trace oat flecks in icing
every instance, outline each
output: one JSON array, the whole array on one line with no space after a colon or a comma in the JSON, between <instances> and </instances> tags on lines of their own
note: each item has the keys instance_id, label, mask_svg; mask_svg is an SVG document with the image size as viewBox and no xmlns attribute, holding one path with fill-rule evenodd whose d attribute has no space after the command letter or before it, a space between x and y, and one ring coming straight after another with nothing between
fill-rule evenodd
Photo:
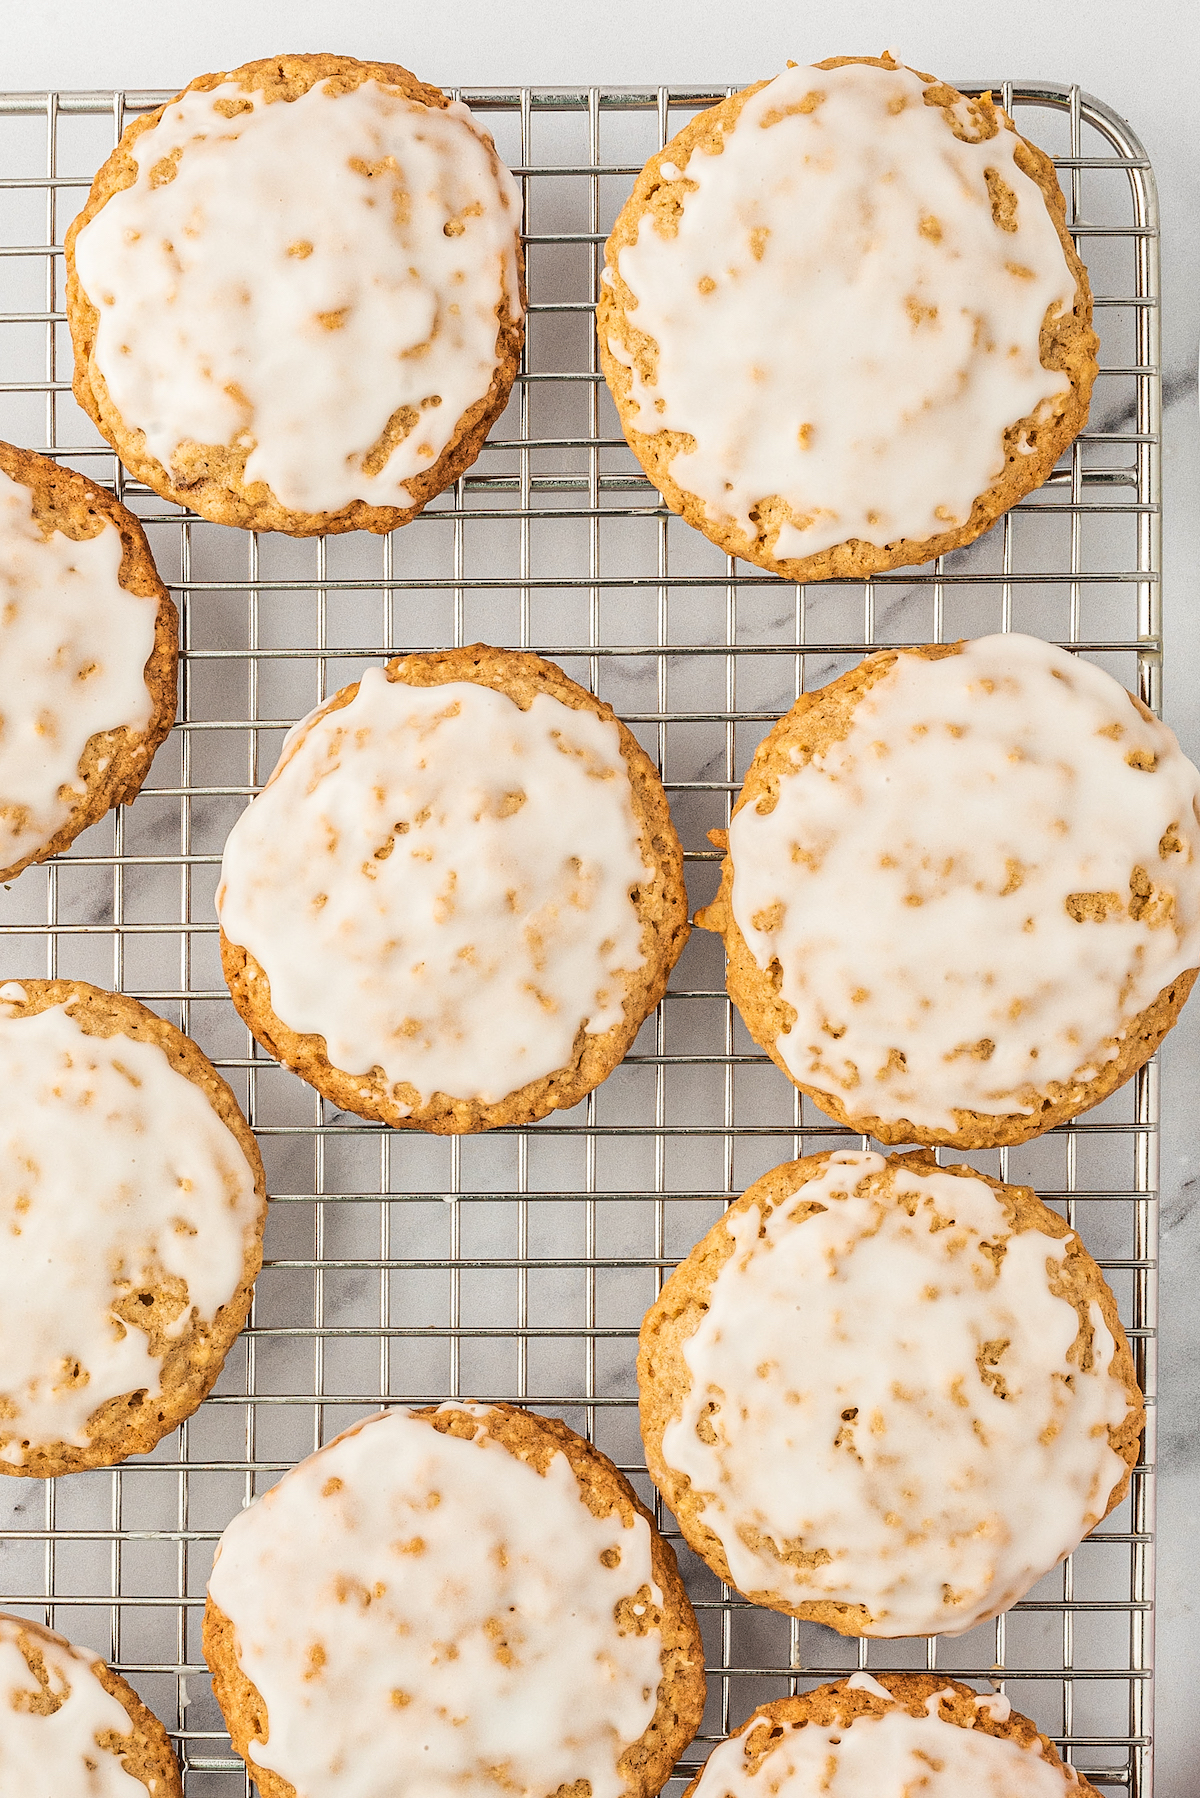
<instances>
[{"instance_id":1,"label":"oat flecks in icing","mask_svg":"<svg viewBox=\"0 0 1200 1798\"><path fill-rule=\"evenodd\" d=\"M43 1792L61 1798L146 1798L146 1786L126 1771L111 1747L100 1747L97 1738L112 1735L128 1739L132 1723L122 1704L101 1685L92 1670L97 1658L79 1647L68 1650L39 1634L26 1633L17 1617L0 1616L0 1792L7 1798L39 1798ZM58 1701L56 1710L44 1712L45 1695L21 1647L22 1642L44 1659L50 1700Z\"/></svg>"},{"instance_id":2,"label":"oat flecks in icing","mask_svg":"<svg viewBox=\"0 0 1200 1798\"><path fill-rule=\"evenodd\" d=\"M139 173L79 234L75 251L78 276L100 315L94 358L127 427L144 429L147 448L169 471L180 442L252 446L244 481L265 481L282 505L309 512L334 511L353 501L406 508L413 500L404 483L437 462L467 409L487 394L496 368L499 315L520 316L516 245L521 203L515 181L474 129L469 111L458 102L443 110L411 101L371 80L334 97L320 82L295 101L268 100L234 82L184 95L131 148ZM390 450L384 440L390 421L406 434Z\"/></svg>"},{"instance_id":3,"label":"oat flecks in icing","mask_svg":"<svg viewBox=\"0 0 1200 1798\"><path fill-rule=\"evenodd\" d=\"M56 530L45 538L35 519L31 491L0 470L0 867L7 866L55 836L85 792L78 764L91 735L124 727L141 732L151 720L152 700L143 672L154 647L158 601L127 591L118 582L123 540L108 520L95 537L76 542Z\"/></svg>"},{"instance_id":4,"label":"oat flecks in icing","mask_svg":"<svg viewBox=\"0 0 1200 1798\"><path fill-rule=\"evenodd\" d=\"M1013 1740L959 1727L933 1713L916 1718L898 1704L881 1715L863 1715L829 1724L785 1722L763 1756L763 1733L759 1726L719 1743L707 1760L697 1787L696 1798L757 1798L764 1792L775 1798L918 1798L1042 1798L1065 1798L1079 1787L1073 1768L1056 1768L1035 1750L1025 1749ZM850 1689L865 1689L860 1675L846 1681Z\"/></svg>"},{"instance_id":5,"label":"oat flecks in icing","mask_svg":"<svg viewBox=\"0 0 1200 1798\"><path fill-rule=\"evenodd\" d=\"M778 495L790 509L772 553L779 559L805 557L852 538L874 544L927 539L960 525L1003 469L1005 429L1045 409L1070 386L1065 374L1042 368L1038 345L1044 319L1072 309L1076 287L1040 188L1014 162L1018 138L1005 128L979 143L958 140L912 70L853 66L788 69L746 102L719 155L694 149L672 193L681 207L676 234L664 237L647 211L636 242L619 251L619 274L637 301L627 320L658 345L651 383L633 374L634 428L688 433L695 440L671 461L671 477L701 500L714 524L730 517L752 538L755 503ZM993 221L989 174L1016 196L1016 231Z\"/></svg>"},{"instance_id":6,"label":"oat flecks in icing","mask_svg":"<svg viewBox=\"0 0 1200 1798\"><path fill-rule=\"evenodd\" d=\"M238 1143L196 1085L172 1067L161 1047L119 1034L106 1038L85 1034L64 1005L23 1017L0 1005L0 1089L5 1099L0 1149L0 1459L20 1465L24 1444L87 1446L86 1420L106 1400L139 1389L160 1393L160 1367L131 1300L140 1290L173 1291L179 1310L164 1328L168 1343L183 1333L195 1315L208 1324L238 1288L259 1208L251 1170Z\"/></svg>"},{"instance_id":7,"label":"oat flecks in icing","mask_svg":"<svg viewBox=\"0 0 1200 1798\"><path fill-rule=\"evenodd\" d=\"M1128 1415L1124 1386L1109 1373L1116 1345L1095 1302L1088 1307L1094 1360L1085 1375L1071 1354L1081 1327L1073 1305L1050 1290L1067 1244L1034 1230L1012 1235L1003 1206L987 1183L936 1171L889 1170L881 1155L844 1150L802 1187L798 1199L826 1209L796 1222L800 1204L784 1201L762 1225L756 1205L728 1219L735 1250L717 1274L701 1324L682 1346L692 1381L681 1415L663 1432L663 1459L706 1497L701 1519L719 1537L740 1590L777 1593L793 1604L823 1599L868 1606L878 1634L961 1633L1017 1600L1097 1523L1125 1466L1106 1435ZM755 1541L755 1532L798 1556L790 1562Z\"/></svg>"},{"instance_id":8,"label":"oat flecks in icing","mask_svg":"<svg viewBox=\"0 0 1200 1798\"><path fill-rule=\"evenodd\" d=\"M953 1130L955 1107L991 1115L1031 1112L1033 1089L1096 1076L1117 1053L1116 1037L1179 974L1200 964L1200 777L1166 726L1139 713L1123 688L1104 671L1039 639L1013 634L979 639L937 661L906 654L855 703L849 734L780 780L778 802L770 813L746 804L731 821L732 914L759 966L781 965L780 996L797 1014L775 1045L794 1078L839 1097L851 1114Z\"/></svg>"},{"instance_id":9,"label":"oat flecks in icing","mask_svg":"<svg viewBox=\"0 0 1200 1798\"><path fill-rule=\"evenodd\" d=\"M353 702L318 721L234 827L226 844L218 907L227 938L250 951L268 975L273 1010L293 1030L323 1035L330 1063L352 1075L380 1067L391 1084L407 1083L426 1099L436 1092L493 1102L570 1063L579 1027L600 1034L622 1019L623 975L641 966L640 925L629 890L651 872L643 864L617 724L539 693L525 711L502 693L467 681L421 688L391 681L377 668L366 673Z\"/></svg>"},{"instance_id":10,"label":"oat flecks in icing","mask_svg":"<svg viewBox=\"0 0 1200 1798\"><path fill-rule=\"evenodd\" d=\"M555 1452L543 1476L480 1430L473 1441L443 1433L397 1408L303 1462L224 1531L209 1584L209 1596L235 1626L239 1665L263 1697L270 1739L249 1748L253 1760L291 1781L306 1798L378 1798L401 1788L413 1798L469 1798L504 1791L536 1798L586 1778L594 1798L617 1798L627 1788L617 1760L647 1730L656 1708L662 1646L648 1524L639 1516L626 1528L617 1512L599 1520L587 1507L565 1454Z\"/></svg>"}]
</instances>

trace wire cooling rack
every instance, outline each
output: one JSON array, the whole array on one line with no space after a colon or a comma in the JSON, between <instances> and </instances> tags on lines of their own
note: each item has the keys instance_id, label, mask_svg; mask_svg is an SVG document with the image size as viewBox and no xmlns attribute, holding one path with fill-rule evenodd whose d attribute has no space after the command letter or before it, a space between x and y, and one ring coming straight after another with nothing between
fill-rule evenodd
<instances>
[{"instance_id":1,"label":"wire cooling rack","mask_svg":"<svg viewBox=\"0 0 1200 1798\"><path fill-rule=\"evenodd\" d=\"M530 307L527 367L472 472L401 533L299 542L206 525L131 483L70 397L61 240L95 170L129 118L167 95L0 95L0 434L111 483L140 514L181 611L183 655L181 718L134 807L93 826L67 854L0 890L0 977L75 976L135 994L196 1038L232 1082L260 1138L273 1200L254 1312L212 1397L149 1457L51 1483L0 1478L0 1602L96 1649L122 1669L174 1734L190 1798L235 1798L247 1788L211 1695L198 1640L213 1543L233 1514L296 1460L384 1401L511 1397L563 1419L595 1440L653 1501L636 1428L636 1328L666 1273L750 1181L782 1160L846 1140L755 1048L725 997L720 941L696 932L662 1004L622 1066L583 1105L538 1125L457 1140L389 1132L337 1111L256 1049L220 981L213 896L226 831L270 771L290 722L390 652L475 641L538 649L611 702L661 768L684 845L693 907L712 897L718 861L705 832L724 823L755 744L800 690L826 683L873 646L1025 628L1101 663L1157 709L1160 700L1158 260L1154 177L1137 141L1111 110L1072 87L994 84L1021 129L1055 155L1075 235L1091 273L1103 350L1090 427L1047 483L974 545L922 570L798 588L728 558L663 509L626 448L597 365L592 317L605 234L643 161L714 93L466 92L525 188ZM982 1170L1032 1184L1078 1228L1115 1288L1151 1407L1148 1451L1121 1509L1007 1615L958 1639L857 1643L744 1603L678 1544L709 1654L709 1709L678 1779L757 1704L853 1669L939 1669L1005 1690L1104 1791L1149 1795L1157 1085L1153 1066L1085 1119L1022 1148L969 1156Z\"/></svg>"}]
</instances>

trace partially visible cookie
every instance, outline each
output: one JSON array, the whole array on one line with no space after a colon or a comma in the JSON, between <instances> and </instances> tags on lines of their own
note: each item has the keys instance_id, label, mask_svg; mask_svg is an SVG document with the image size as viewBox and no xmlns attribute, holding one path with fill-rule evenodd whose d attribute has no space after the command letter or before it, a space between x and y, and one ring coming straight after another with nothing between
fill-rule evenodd
<instances>
[{"instance_id":1,"label":"partially visible cookie","mask_svg":"<svg viewBox=\"0 0 1200 1798\"><path fill-rule=\"evenodd\" d=\"M689 931L682 854L658 771L612 709L538 656L476 646L407 656L347 687L295 728L266 787L237 821L227 841L217 896L223 967L235 1004L260 1042L335 1104L370 1119L448 1134L527 1122L577 1103L619 1063L660 998Z\"/></svg>"},{"instance_id":2,"label":"partially visible cookie","mask_svg":"<svg viewBox=\"0 0 1200 1798\"><path fill-rule=\"evenodd\" d=\"M159 577L141 524L114 496L85 477L30 451L0 442L0 881L8 881L30 864L62 850L113 806L133 801L176 714L177 612Z\"/></svg>"},{"instance_id":3,"label":"partially visible cookie","mask_svg":"<svg viewBox=\"0 0 1200 1798\"><path fill-rule=\"evenodd\" d=\"M702 1645L672 1554L630 1486L608 1459L564 1425L511 1406L452 1402L419 1410L400 1407L356 1425L300 1464L228 1526L218 1547L208 1590L202 1645L231 1737L265 1798L329 1791L338 1769L351 1765L363 1791L457 1791L471 1798L500 1790L578 1798L655 1798L700 1722L705 1692Z\"/></svg>"},{"instance_id":4,"label":"partially visible cookie","mask_svg":"<svg viewBox=\"0 0 1200 1798\"><path fill-rule=\"evenodd\" d=\"M856 577L931 559L970 542L1049 473L1084 424L1097 367L1089 283L1066 226L1064 201L1052 163L987 95L974 100L886 55L794 66L699 113L645 166L609 237L597 321L600 356L629 444L669 506L725 550L795 581Z\"/></svg>"},{"instance_id":5,"label":"partially visible cookie","mask_svg":"<svg viewBox=\"0 0 1200 1798\"><path fill-rule=\"evenodd\" d=\"M178 1765L166 1731L128 1683L97 1656L24 1619L0 1613L0 1790L9 1798L30 1798L44 1792L63 1798L86 1794L91 1798L182 1798L183 1788Z\"/></svg>"},{"instance_id":6,"label":"partially visible cookie","mask_svg":"<svg viewBox=\"0 0 1200 1798\"><path fill-rule=\"evenodd\" d=\"M131 120L66 237L67 307L75 353L74 395L132 472L163 496L222 524L301 535L360 529L385 532L407 522L472 463L506 402L518 367L525 329L520 193L488 134L465 107L397 65L315 53L268 58L198 78L164 107Z\"/></svg>"},{"instance_id":7,"label":"partially visible cookie","mask_svg":"<svg viewBox=\"0 0 1200 1798\"><path fill-rule=\"evenodd\" d=\"M794 1083L837 1120L886 1143L927 1142L965 1148L1020 1143L1104 1100L1146 1062L1176 1019L1200 968L1200 775L1164 724L1101 668L1042 640L1015 633L873 654L826 687L802 696L758 747L732 815L719 893L695 921L725 938L728 987L750 1032Z\"/></svg>"},{"instance_id":8,"label":"partially visible cookie","mask_svg":"<svg viewBox=\"0 0 1200 1798\"><path fill-rule=\"evenodd\" d=\"M978 1693L956 1680L934 1674L870 1674L860 1671L839 1682L760 1706L737 1731L716 1746L683 1798L754 1798L765 1789L774 1798L910 1798L1070 1798L1100 1798L1087 1778L1061 1760L1053 1744L1000 1693Z\"/></svg>"},{"instance_id":9,"label":"partially visible cookie","mask_svg":"<svg viewBox=\"0 0 1200 1798\"><path fill-rule=\"evenodd\" d=\"M854 1635L962 1634L1016 1602L1124 1498L1146 1416L1114 1296L1075 1233L1027 1188L1007 1186L964 1167L938 1168L927 1151L892 1157L848 1149L785 1164L752 1185L673 1273L642 1324L638 1365L639 1404L648 1467L688 1542L716 1573L755 1602Z\"/></svg>"},{"instance_id":10,"label":"partially visible cookie","mask_svg":"<svg viewBox=\"0 0 1200 1798\"><path fill-rule=\"evenodd\" d=\"M0 984L0 1238L0 1473L41 1477L111 1465L150 1448L194 1411L212 1386L247 1315L261 1255L266 1203L261 1157L232 1092L195 1043L133 999L74 981L23 980Z\"/></svg>"}]
</instances>

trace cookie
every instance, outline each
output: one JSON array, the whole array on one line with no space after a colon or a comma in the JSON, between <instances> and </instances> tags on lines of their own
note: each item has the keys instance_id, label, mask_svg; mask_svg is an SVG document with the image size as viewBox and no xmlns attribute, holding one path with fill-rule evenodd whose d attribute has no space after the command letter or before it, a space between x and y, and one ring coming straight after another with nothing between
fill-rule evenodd
<instances>
[{"instance_id":1,"label":"cookie","mask_svg":"<svg viewBox=\"0 0 1200 1798\"><path fill-rule=\"evenodd\" d=\"M29 865L61 851L114 805L132 802L175 718L178 619L175 608L157 573L143 529L133 514L96 483L35 453L0 442L0 881L9 881Z\"/></svg>"},{"instance_id":2,"label":"cookie","mask_svg":"<svg viewBox=\"0 0 1200 1798\"><path fill-rule=\"evenodd\" d=\"M630 446L668 505L729 553L795 581L856 577L932 559L970 542L1042 481L1085 423L1097 366L1088 278L1073 246L1053 165L987 96L974 100L885 56L794 66L699 113L645 166L609 237L597 321L600 358Z\"/></svg>"},{"instance_id":3,"label":"cookie","mask_svg":"<svg viewBox=\"0 0 1200 1798\"><path fill-rule=\"evenodd\" d=\"M178 1765L165 1729L124 1678L111 1671L99 1657L22 1618L0 1613L0 1788L5 1794L86 1794L96 1798L182 1798L183 1788Z\"/></svg>"},{"instance_id":4,"label":"cookie","mask_svg":"<svg viewBox=\"0 0 1200 1798\"><path fill-rule=\"evenodd\" d=\"M1027 1188L1003 1185L965 1167L938 1168L927 1150L900 1157L847 1149L783 1165L753 1184L672 1274L642 1325L638 1363L641 1424L648 1468L688 1542L720 1577L759 1604L853 1635L962 1634L1016 1602L1124 1497L1137 1456L1145 1412L1113 1295L1076 1235Z\"/></svg>"},{"instance_id":5,"label":"cookie","mask_svg":"<svg viewBox=\"0 0 1200 1798\"><path fill-rule=\"evenodd\" d=\"M971 1147L1020 1143L1104 1100L1146 1062L1176 1019L1200 967L1200 776L1165 726L1103 670L1039 639L1014 634L872 655L824 689L803 695L758 748L733 813L718 896L695 920L725 937L728 987L750 1032L783 1071L830 1116L886 1143L922 1142Z\"/></svg>"},{"instance_id":6,"label":"cookie","mask_svg":"<svg viewBox=\"0 0 1200 1798\"><path fill-rule=\"evenodd\" d=\"M780 1798L825 1798L829 1794L869 1794L872 1798L960 1798L969 1793L996 1798L1100 1798L1092 1784L1073 1767L1062 1762L1051 1742L1000 1693L981 1694L941 1674L870 1674L862 1670L837 1683L760 1706L739 1730L716 1746L683 1798L752 1798L763 1789Z\"/></svg>"},{"instance_id":7,"label":"cookie","mask_svg":"<svg viewBox=\"0 0 1200 1798\"><path fill-rule=\"evenodd\" d=\"M225 1529L209 1581L202 1645L231 1737L264 1798L287 1798L328 1788L337 1769L352 1764L359 1789L568 1794L589 1798L654 1798L700 1723L705 1687L700 1636L671 1552L627 1481L603 1455L562 1424L507 1405L452 1403L417 1410L401 1407L362 1422L304 1461Z\"/></svg>"},{"instance_id":8,"label":"cookie","mask_svg":"<svg viewBox=\"0 0 1200 1798\"><path fill-rule=\"evenodd\" d=\"M336 1105L370 1119L447 1134L527 1122L577 1103L619 1063L662 994L689 932L681 850L656 768L611 709L538 656L477 646L408 656L366 673L296 727L266 788L237 821L227 841L217 896L223 969L237 1008L263 1046Z\"/></svg>"},{"instance_id":9,"label":"cookie","mask_svg":"<svg viewBox=\"0 0 1200 1798\"><path fill-rule=\"evenodd\" d=\"M323 54L274 57L198 78L164 107L132 120L66 237L67 308L75 354L74 394L131 472L159 494L216 522L301 536L358 529L387 532L409 521L473 462L512 388L524 337L520 190L467 107L393 64Z\"/></svg>"},{"instance_id":10,"label":"cookie","mask_svg":"<svg viewBox=\"0 0 1200 1798\"><path fill-rule=\"evenodd\" d=\"M0 984L0 1089L5 1097L0 1149L0 1473L41 1477L111 1465L150 1448L194 1411L212 1386L249 1310L265 1218L264 1174L257 1146L231 1091L196 1044L136 1001L77 981L24 980Z\"/></svg>"}]
</instances>

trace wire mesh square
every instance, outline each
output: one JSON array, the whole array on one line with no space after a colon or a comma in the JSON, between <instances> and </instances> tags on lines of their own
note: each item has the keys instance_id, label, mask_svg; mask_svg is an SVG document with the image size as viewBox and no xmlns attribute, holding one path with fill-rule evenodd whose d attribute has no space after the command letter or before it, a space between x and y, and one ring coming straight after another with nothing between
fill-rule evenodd
<instances>
[{"instance_id":1,"label":"wire mesh square","mask_svg":"<svg viewBox=\"0 0 1200 1798\"><path fill-rule=\"evenodd\" d=\"M637 1427L634 1361L639 1320L669 1270L749 1182L782 1160L847 1141L757 1050L725 995L720 941L697 932L626 1062L583 1104L532 1127L455 1140L391 1132L336 1110L261 1053L232 1009L220 976L213 898L225 834L273 767L285 729L320 700L393 652L475 641L538 649L614 705L662 771L685 848L692 906L713 896L718 858L705 833L724 824L753 750L779 713L876 646L1020 629L1058 641L1106 668L1157 709L1160 690L1160 413L1157 216L1151 167L1124 123L1078 89L991 84L1021 129L1054 155L1096 299L1101 365L1089 427L1047 482L974 545L921 569L797 588L725 555L664 509L627 448L598 368L592 319L604 239L639 167L715 92L466 92L524 187L530 307L526 366L475 468L399 534L298 541L207 525L132 483L71 397L61 242L91 178L127 121L164 94L0 95L0 434L111 484L142 518L182 619L181 717L135 805L92 826L67 853L0 890L0 977L78 977L134 994L190 1033L227 1075L259 1136L273 1200L253 1313L211 1398L150 1456L58 1481L0 1480L0 1602L104 1653L166 1722L181 1755L188 1798L236 1798L248 1788L209 1689L198 1633L213 1545L229 1518L298 1459L383 1401L511 1398L563 1419L598 1443L653 1503ZM1082 1235L1114 1287L1151 1408L1146 1454L1123 1506L1008 1614L957 1639L855 1642L744 1603L674 1537L707 1644L710 1703L672 1791L755 1705L853 1669L937 1669L1004 1690L1102 1790L1149 1798L1157 1084L1153 1065L1087 1117L1021 1148L968 1155L982 1171L1034 1185Z\"/></svg>"}]
</instances>

